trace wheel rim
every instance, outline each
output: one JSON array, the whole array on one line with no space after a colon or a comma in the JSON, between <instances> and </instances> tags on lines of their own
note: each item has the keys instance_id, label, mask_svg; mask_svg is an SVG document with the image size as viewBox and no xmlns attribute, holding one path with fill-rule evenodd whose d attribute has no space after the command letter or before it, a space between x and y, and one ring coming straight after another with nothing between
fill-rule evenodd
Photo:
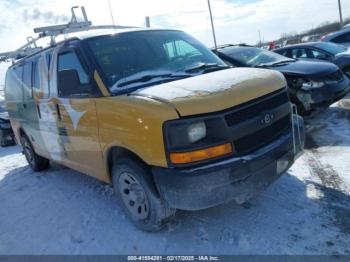
<instances>
[{"instance_id":1,"label":"wheel rim","mask_svg":"<svg viewBox=\"0 0 350 262\"><path fill-rule=\"evenodd\" d=\"M28 161L32 166L34 161L34 156L33 151L31 147L26 139L24 139L24 142L23 147L24 153Z\"/></svg>"},{"instance_id":2,"label":"wheel rim","mask_svg":"<svg viewBox=\"0 0 350 262\"><path fill-rule=\"evenodd\" d=\"M135 219L140 220L147 218L149 213L149 204L147 196L142 186L135 176L128 172L125 172L120 175L118 184L122 199L126 207L131 214Z\"/></svg>"}]
</instances>

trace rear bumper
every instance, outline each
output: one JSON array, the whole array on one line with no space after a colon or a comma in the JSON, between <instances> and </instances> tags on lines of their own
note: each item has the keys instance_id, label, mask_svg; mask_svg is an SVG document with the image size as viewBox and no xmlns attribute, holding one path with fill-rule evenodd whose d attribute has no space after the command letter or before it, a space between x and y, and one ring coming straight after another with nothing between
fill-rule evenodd
<instances>
[{"instance_id":1,"label":"rear bumper","mask_svg":"<svg viewBox=\"0 0 350 262\"><path fill-rule=\"evenodd\" d=\"M296 143L297 147L294 150L293 141L293 134L292 129L288 130L277 140L251 154L241 157L235 157L218 162L193 168L167 168L153 167L153 174L156 185L162 197L171 207L186 210L196 210L203 209L221 204L233 200L238 203L242 203L250 199L266 188L283 174L293 163L302 151L304 142L304 131L302 119L297 119L301 125L301 136L295 135Z\"/></svg>"}]
</instances>

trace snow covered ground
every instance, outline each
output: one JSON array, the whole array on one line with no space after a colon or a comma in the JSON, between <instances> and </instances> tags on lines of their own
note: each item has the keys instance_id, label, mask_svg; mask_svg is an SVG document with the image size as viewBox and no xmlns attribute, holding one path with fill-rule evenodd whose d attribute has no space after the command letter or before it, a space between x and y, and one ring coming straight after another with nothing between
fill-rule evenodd
<instances>
[{"instance_id":1,"label":"snow covered ground","mask_svg":"<svg viewBox=\"0 0 350 262\"><path fill-rule=\"evenodd\" d=\"M214 254L350 254L350 97L349 97L307 120L308 135L306 152L285 175L268 189L253 200L240 207L232 203L202 211L192 212L178 212L174 221L161 232L153 234L143 232L134 228L115 201L112 188L82 174L55 164L49 170L42 173L33 173L28 167L19 147L0 148L0 254L165 254L209 253Z\"/></svg>"}]
</instances>

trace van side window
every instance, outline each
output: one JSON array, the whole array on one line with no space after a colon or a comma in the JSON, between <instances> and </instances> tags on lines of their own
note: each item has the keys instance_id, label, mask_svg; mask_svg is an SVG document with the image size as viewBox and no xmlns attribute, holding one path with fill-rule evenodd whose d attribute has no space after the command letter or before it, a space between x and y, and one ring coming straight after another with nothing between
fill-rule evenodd
<instances>
[{"instance_id":1,"label":"van side window","mask_svg":"<svg viewBox=\"0 0 350 262\"><path fill-rule=\"evenodd\" d=\"M51 53L52 51L48 52L45 54L45 58L47 65L47 67L50 71L51 56L52 56Z\"/></svg>"},{"instance_id":2,"label":"van side window","mask_svg":"<svg viewBox=\"0 0 350 262\"><path fill-rule=\"evenodd\" d=\"M10 91L6 91L6 99L9 101L17 101L22 98L23 91L22 90L22 79L23 67L21 66L17 66L19 67L14 67L9 69L6 75L6 78L5 89Z\"/></svg>"},{"instance_id":3,"label":"van side window","mask_svg":"<svg viewBox=\"0 0 350 262\"><path fill-rule=\"evenodd\" d=\"M88 84L89 82L89 77L87 73L85 71L80 61L77 56L74 52L68 52L66 53L60 54L58 58L58 70L59 72L65 70L73 69L77 71L79 76L80 83L83 84Z\"/></svg>"},{"instance_id":4,"label":"van side window","mask_svg":"<svg viewBox=\"0 0 350 262\"><path fill-rule=\"evenodd\" d=\"M31 98L32 96L32 63L31 61L25 63L23 69L23 94L24 98Z\"/></svg>"}]
</instances>

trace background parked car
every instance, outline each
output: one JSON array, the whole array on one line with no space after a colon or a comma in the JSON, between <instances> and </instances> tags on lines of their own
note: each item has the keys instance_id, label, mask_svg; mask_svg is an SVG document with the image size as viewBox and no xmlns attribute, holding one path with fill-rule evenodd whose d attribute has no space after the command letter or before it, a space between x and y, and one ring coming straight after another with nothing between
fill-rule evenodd
<instances>
[{"instance_id":1,"label":"background parked car","mask_svg":"<svg viewBox=\"0 0 350 262\"><path fill-rule=\"evenodd\" d=\"M282 46L286 46L296 44L301 42L301 39L299 38L290 38L292 39L288 39L283 42Z\"/></svg>"},{"instance_id":2,"label":"background parked car","mask_svg":"<svg viewBox=\"0 0 350 262\"><path fill-rule=\"evenodd\" d=\"M0 101L0 146L3 147L15 144L14 136L9 119L9 117L7 111L5 111L4 107L4 103L1 103Z\"/></svg>"},{"instance_id":3,"label":"background parked car","mask_svg":"<svg viewBox=\"0 0 350 262\"><path fill-rule=\"evenodd\" d=\"M285 75L289 89L290 100L297 105L299 112L304 115L309 113L314 109L321 106L327 106L340 99L346 95L350 91L349 80L337 66L329 62L317 61L306 61L288 58L279 54L266 50L249 46L239 46L228 45L220 47L215 51L221 59L231 66L242 67L254 67L271 69L279 71Z\"/></svg>"},{"instance_id":4,"label":"background parked car","mask_svg":"<svg viewBox=\"0 0 350 262\"><path fill-rule=\"evenodd\" d=\"M288 57L298 59L303 58L310 59L314 59L325 60L331 62L335 64L350 78L350 50L346 47L342 45L336 44L329 42L309 42L311 43L306 43L294 45L278 49L272 50L275 52Z\"/></svg>"},{"instance_id":5,"label":"background parked car","mask_svg":"<svg viewBox=\"0 0 350 262\"><path fill-rule=\"evenodd\" d=\"M344 45L346 46L350 46L350 27L346 27L340 30L326 35L321 38L322 41L327 42L331 42Z\"/></svg>"},{"instance_id":6,"label":"background parked car","mask_svg":"<svg viewBox=\"0 0 350 262\"><path fill-rule=\"evenodd\" d=\"M313 35L309 35L302 37L301 42L310 42L319 41L321 37L321 35L319 34L315 34Z\"/></svg>"}]
</instances>

